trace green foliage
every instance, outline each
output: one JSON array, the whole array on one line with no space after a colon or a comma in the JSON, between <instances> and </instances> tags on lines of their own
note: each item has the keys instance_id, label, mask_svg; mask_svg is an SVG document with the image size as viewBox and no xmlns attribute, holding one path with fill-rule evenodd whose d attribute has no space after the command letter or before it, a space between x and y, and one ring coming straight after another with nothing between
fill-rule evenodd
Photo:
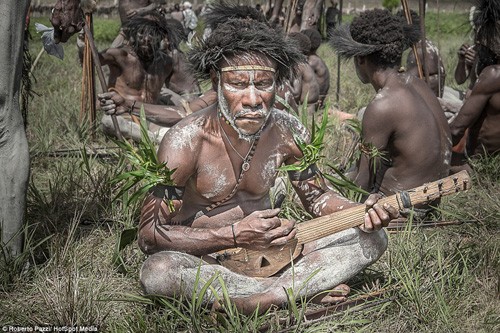
<instances>
[{"instance_id":1,"label":"green foliage","mask_svg":"<svg viewBox=\"0 0 500 333\"><path fill-rule=\"evenodd\" d=\"M155 145L149 136L143 107L141 107L140 116L141 139L137 147L126 140L113 140L121 149L124 158L122 162L130 164L132 170L117 175L112 181L113 184L120 184L120 189L115 198L119 198L134 187L138 186L130 197L126 199L127 205L133 204L141 201L151 188L157 185L175 185L171 177L175 170L171 170L166 166L166 162L160 163L158 159Z\"/></svg>"},{"instance_id":2,"label":"green foliage","mask_svg":"<svg viewBox=\"0 0 500 333\"><path fill-rule=\"evenodd\" d=\"M109 19L99 18L94 19L94 38L96 42L105 43L111 43L117 36L119 32L121 26L119 21Z\"/></svg>"},{"instance_id":3,"label":"green foliage","mask_svg":"<svg viewBox=\"0 0 500 333\"><path fill-rule=\"evenodd\" d=\"M400 6L400 1L398 0L383 0L382 2L382 6L392 12L393 10L399 6Z\"/></svg>"},{"instance_id":4,"label":"green foliage","mask_svg":"<svg viewBox=\"0 0 500 333\"><path fill-rule=\"evenodd\" d=\"M321 153L324 147L323 142L327 127L328 123L328 110L329 109L325 108L320 126L316 126L313 116L310 143L306 143L302 137L298 134L294 134L294 140L300 149L303 155L298 164L282 166L278 170L287 171L304 171L305 169L321 160L322 156Z\"/></svg>"}]
</instances>

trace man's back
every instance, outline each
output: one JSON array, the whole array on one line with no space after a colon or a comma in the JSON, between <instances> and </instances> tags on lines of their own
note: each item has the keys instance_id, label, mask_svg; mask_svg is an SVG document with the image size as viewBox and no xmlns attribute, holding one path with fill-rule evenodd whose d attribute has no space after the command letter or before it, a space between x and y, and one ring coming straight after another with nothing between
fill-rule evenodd
<instances>
[{"instance_id":1,"label":"man's back","mask_svg":"<svg viewBox=\"0 0 500 333\"><path fill-rule=\"evenodd\" d=\"M308 57L308 62L315 72L317 81L319 85L320 96L324 98L328 92L330 85L330 75L329 70L325 63L318 55L314 54L310 54Z\"/></svg>"},{"instance_id":2,"label":"man's back","mask_svg":"<svg viewBox=\"0 0 500 333\"><path fill-rule=\"evenodd\" d=\"M387 195L403 189L413 188L427 182L448 176L451 151L451 144L450 133L447 122L437 99L424 81L404 73L390 77L384 87L380 89L373 101L368 105L363 118L363 139L380 150L386 152L385 161L379 161L384 165L379 170L374 182L372 191L380 191Z\"/></svg>"}]
</instances>

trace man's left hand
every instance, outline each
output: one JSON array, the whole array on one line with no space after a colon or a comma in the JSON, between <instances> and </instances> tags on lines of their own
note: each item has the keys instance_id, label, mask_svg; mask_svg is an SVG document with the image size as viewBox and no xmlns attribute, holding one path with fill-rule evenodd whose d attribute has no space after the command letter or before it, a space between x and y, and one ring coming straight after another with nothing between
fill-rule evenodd
<instances>
[{"instance_id":1,"label":"man's left hand","mask_svg":"<svg viewBox=\"0 0 500 333\"><path fill-rule=\"evenodd\" d=\"M388 203L383 204L379 204L378 200L383 197L379 194L372 194L366 199L365 203L367 210L364 219L364 224L359 227L365 232L369 233L380 230L382 228L387 226L391 220L396 219L399 215L399 211Z\"/></svg>"}]
</instances>

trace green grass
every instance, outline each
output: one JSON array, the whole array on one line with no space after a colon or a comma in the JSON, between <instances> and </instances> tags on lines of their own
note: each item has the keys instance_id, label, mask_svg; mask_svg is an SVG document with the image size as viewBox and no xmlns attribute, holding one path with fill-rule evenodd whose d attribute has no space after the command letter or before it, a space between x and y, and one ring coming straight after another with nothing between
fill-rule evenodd
<instances>
[{"instance_id":1,"label":"green grass","mask_svg":"<svg viewBox=\"0 0 500 333\"><path fill-rule=\"evenodd\" d=\"M136 226L138 217L138 205L127 207L122 200L112 201L120 189L111 182L121 171L114 143L103 136L98 127L80 123L81 70L77 59L74 37L65 46L65 61L43 55L34 70L36 96L30 105L28 135L32 160L26 224L26 251L17 261L0 260L0 324L23 325L99 325L104 332L255 332L260 326L269 332L484 332L500 331L500 248L499 226L500 216L499 192L500 157L475 160L472 187L468 192L444 198L441 208L442 220L472 221L458 226L428 229L410 227L402 232L390 234L389 249L378 262L347 283L353 288L351 298L389 288L388 301L365 309L357 308L316 321L306 321L301 317L304 310L316 307L300 299L285 309L260 316L243 316L227 304L227 315L213 315L199 300L202 295L195 295L190 299L147 299L142 297L137 275L145 257L135 244L125 247L121 253L122 267L117 267L114 260L115 250L123 231ZM456 50L467 38L458 21L464 15L454 14L448 17L443 14L439 19L444 26L437 30L429 29L429 36L440 45L448 74L447 83L453 86L453 69L456 63ZM352 63L344 63L342 67L339 106L342 110L353 113L368 103L374 94L372 87L361 84L355 75ZM352 134L332 118L325 132L322 168L326 172L329 164L336 166L347 164L346 157L351 151ZM336 104L337 59L325 43L319 51L332 72L330 102ZM300 220L307 218L303 210L288 199L283 206L284 215ZM107 147L110 156L82 158L78 152L83 148ZM109 44L112 34L101 35L96 28L97 45L101 50ZM32 55L37 54L41 47L39 36L34 32L31 45ZM96 26L116 27L116 21L96 20ZM50 157L47 152L64 151L65 157ZM91 128L96 128L96 138L90 139ZM294 299L294 291L288 291L290 298Z\"/></svg>"}]
</instances>

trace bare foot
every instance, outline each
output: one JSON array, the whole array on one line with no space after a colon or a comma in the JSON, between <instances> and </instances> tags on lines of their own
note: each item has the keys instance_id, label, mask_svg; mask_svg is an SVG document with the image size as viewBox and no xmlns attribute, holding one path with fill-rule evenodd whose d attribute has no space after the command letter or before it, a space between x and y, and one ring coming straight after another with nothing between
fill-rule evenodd
<instances>
[{"instance_id":1,"label":"bare foot","mask_svg":"<svg viewBox=\"0 0 500 333\"><path fill-rule=\"evenodd\" d=\"M319 299L319 303L325 304L326 303L330 304L334 304L346 301L347 297L350 292L350 288L348 285L344 284L340 284L327 293L329 294ZM322 296L321 294L320 297Z\"/></svg>"}]
</instances>

